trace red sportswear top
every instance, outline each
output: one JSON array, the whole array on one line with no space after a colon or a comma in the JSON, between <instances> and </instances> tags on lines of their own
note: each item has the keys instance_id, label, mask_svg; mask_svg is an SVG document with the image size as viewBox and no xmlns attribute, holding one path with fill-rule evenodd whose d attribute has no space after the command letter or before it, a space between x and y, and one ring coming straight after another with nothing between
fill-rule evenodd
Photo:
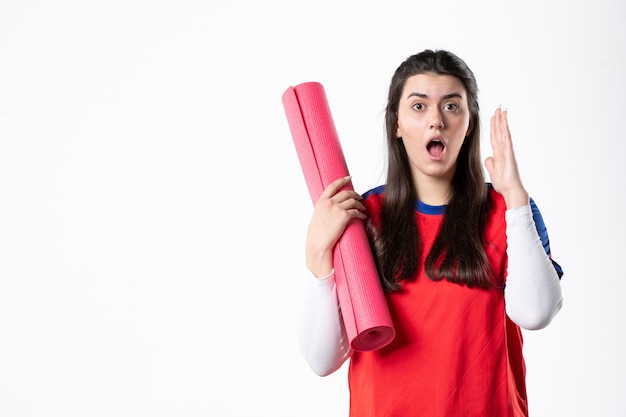
<instances>
[{"instance_id":1,"label":"red sportswear top","mask_svg":"<svg viewBox=\"0 0 626 417\"><path fill-rule=\"evenodd\" d=\"M519 327L506 317L503 289L470 288L444 280L437 282L431 281L421 267L416 279L403 281L402 290L386 294L396 333L395 339L381 350L353 353L349 367L350 417L524 417L528 415L525 382L525 366L522 354L522 336ZM500 284L504 284L506 273L505 203L499 194L490 190L494 203L486 231L486 253ZM444 206L436 207L420 204L415 213L423 242L421 266L433 243L443 220ZM374 222L380 221L383 188L379 188L367 194L363 202Z\"/></svg>"}]
</instances>

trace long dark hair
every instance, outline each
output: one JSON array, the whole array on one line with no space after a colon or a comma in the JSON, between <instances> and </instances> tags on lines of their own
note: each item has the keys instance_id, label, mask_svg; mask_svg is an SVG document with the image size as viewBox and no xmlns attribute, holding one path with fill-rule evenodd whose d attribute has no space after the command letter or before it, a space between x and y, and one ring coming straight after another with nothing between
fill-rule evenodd
<instances>
[{"instance_id":1,"label":"long dark hair","mask_svg":"<svg viewBox=\"0 0 626 417\"><path fill-rule=\"evenodd\" d=\"M472 131L465 139L459 154L456 168L452 183L452 195L445 212L443 223L433 246L426 259L424 267L429 278L436 281L444 279L471 287L478 286L485 288L493 284L491 268L483 248L483 237L489 205L489 195L482 169L480 147L480 127L477 83L473 74L465 62L451 52L426 50L408 58L398 67L391 80L385 117L388 148L387 177L380 226L368 225L383 288L387 291L396 291L401 288L400 281L414 277L418 270L422 243L415 218L415 204L417 197L406 150L402 141L396 137L400 96L408 78L417 74L428 73L453 76L460 80L465 87L471 118Z\"/></svg>"}]
</instances>

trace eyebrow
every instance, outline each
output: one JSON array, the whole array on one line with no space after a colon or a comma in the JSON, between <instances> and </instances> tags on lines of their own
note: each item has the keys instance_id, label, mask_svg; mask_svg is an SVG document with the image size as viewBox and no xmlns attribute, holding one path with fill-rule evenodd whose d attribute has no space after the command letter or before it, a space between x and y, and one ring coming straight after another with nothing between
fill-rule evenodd
<instances>
[{"instance_id":1,"label":"eyebrow","mask_svg":"<svg viewBox=\"0 0 626 417\"><path fill-rule=\"evenodd\" d=\"M407 96L407 100L408 99L415 96L420 98L427 99L429 95L422 93L416 92L412 92ZM444 100L452 98L458 98L462 99L463 97L461 94L457 93L452 93L442 96L443 101Z\"/></svg>"}]
</instances>

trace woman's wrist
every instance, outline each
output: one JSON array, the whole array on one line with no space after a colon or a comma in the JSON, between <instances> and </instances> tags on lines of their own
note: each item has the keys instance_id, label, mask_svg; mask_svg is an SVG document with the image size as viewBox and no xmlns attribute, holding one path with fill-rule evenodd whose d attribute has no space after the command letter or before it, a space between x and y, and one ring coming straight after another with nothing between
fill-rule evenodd
<instances>
[{"instance_id":1,"label":"woman's wrist","mask_svg":"<svg viewBox=\"0 0 626 417\"><path fill-rule=\"evenodd\" d=\"M333 266L333 258L332 251L325 250L319 251L312 250L311 248L307 248L306 255L306 266L315 277L322 278L328 276L332 272Z\"/></svg>"},{"instance_id":2,"label":"woman's wrist","mask_svg":"<svg viewBox=\"0 0 626 417\"><path fill-rule=\"evenodd\" d=\"M527 192L521 185L520 187L510 190L502 194L506 204L507 209L511 209L528 205L530 202L529 194Z\"/></svg>"}]
</instances>

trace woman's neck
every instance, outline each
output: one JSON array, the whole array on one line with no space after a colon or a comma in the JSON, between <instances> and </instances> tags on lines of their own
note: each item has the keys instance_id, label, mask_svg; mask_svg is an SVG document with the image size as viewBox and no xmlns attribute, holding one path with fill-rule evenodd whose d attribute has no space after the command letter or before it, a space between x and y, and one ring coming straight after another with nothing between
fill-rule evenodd
<instances>
[{"instance_id":1,"label":"woman's neck","mask_svg":"<svg viewBox=\"0 0 626 417\"><path fill-rule=\"evenodd\" d=\"M434 206L447 205L452 197L452 188L451 179L427 177L423 177L419 179L414 179L414 182L418 199L422 202Z\"/></svg>"}]
</instances>

